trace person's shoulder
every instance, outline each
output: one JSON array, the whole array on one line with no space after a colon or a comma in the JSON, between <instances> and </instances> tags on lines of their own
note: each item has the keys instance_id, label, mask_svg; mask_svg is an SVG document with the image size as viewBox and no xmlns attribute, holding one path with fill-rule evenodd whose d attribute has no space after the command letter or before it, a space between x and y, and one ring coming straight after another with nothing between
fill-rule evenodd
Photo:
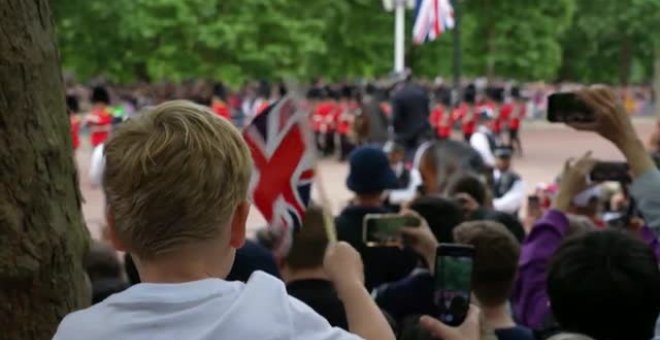
<instances>
[{"instance_id":1,"label":"person's shoulder","mask_svg":"<svg viewBox=\"0 0 660 340\"><path fill-rule=\"evenodd\" d=\"M505 172L504 171L503 175L508 176L513 180L515 181L520 180L522 180L522 178L520 174L512 170L509 170Z\"/></svg>"},{"instance_id":2,"label":"person's shoulder","mask_svg":"<svg viewBox=\"0 0 660 340\"><path fill-rule=\"evenodd\" d=\"M105 328L98 326L103 324L107 320L108 312L106 303L102 302L88 308L68 314L60 323L53 339L55 340L62 339L83 339L102 338L101 334L102 334Z\"/></svg>"},{"instance_id":3,"label":"person's shoulder","mask_svg":"<svg viewBox=\"0 0 660 340\"><path fill-rule=\"evenodd\" d=\"M289 310L293 324L294 339L317 340L353 340L361 338L338 327L333 327L329 324L328 320L321 316L305 303L293 297L290 297Z\"/></svg>"},{"instance_id":4,"label":"person's shoulder","mask_svg":"<svg viewBox=\"0 0 660 340\"><path fill-rule=\"evenodd\" d=\"M307 305L299 300L287 294L285 285L282 281L263 272L257 271L248 280L242 293L245 298L255 302L252 306L263 311L263 306L269 306L269 314L276 317L280 326L282 325L282 315L287 318L285 322L289 323L291 328L289 330L295 339L309 339L313 340L340 339L357 339L357 337L340 329L331 327L328 322ZM264 325L269 323L268 319L264 314L260 318ZM248 304L244 299L242 302L244 308Z\"/></svg>"},{"instance_id":5,"label":"person's shoulder","mask_svg":"<svg viewBox=\"0 0 660 340\"><path fill-rule=\"evenodd\" d=\"M287 292L286 287L283 281L267 273L260 270L257 270L250 276L242 290L241 295L243 300L250 300L260 304L266 303L281 307L288 302L289 296Z\"/></svg>"},{"instance_id":6,"label":"person's shoulder","mask_svg":"<svg viewBox=\"0 0 660 340\"><path fill-rule=\"evenodd\" d=\"M472 144L476 141L484 138L485 137L483 133L483 132L478 129L477 128L471 136L469 141L471 145Z\"/></svg>"},{"instance_id":7,"label":"person's shoulder","mask_svg":"<svg viewBox=\"0 0 660 340\"><path fill-rule=\"evenodd\" d=\"M265 287L273 289L280 289L285 292L285 287L283 282L279 279L261 270L257 270L250 276L245 285L245 289L259 289Z\"/></svg>"}]
</instances>

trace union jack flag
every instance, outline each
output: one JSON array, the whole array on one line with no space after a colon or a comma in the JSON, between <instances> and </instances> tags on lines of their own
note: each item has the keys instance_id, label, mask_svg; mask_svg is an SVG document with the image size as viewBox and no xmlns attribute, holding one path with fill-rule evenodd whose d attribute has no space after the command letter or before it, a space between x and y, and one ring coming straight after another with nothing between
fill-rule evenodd
<instances>
[{"instance_id":1,"label":"union jack flag","mask_svg":"<svg viewBox=\"0 0 660 340\"><path fill-rule=\"evenodd\" d=\"M455 23L453 7L451 5L450 0L417 0L413 30L413 41L417 44L421 44L425 42L432 41L439 37L443 32L453 28Z\"/></svg>"},{"instance_id":2,"label":"union jack flag","mask_svg":"<svg viewBox=\"0 0 660 340\"><path fill-rule=\"evenodd\" d=\"M292 231L301 226L304 213L310 201L311 187L314 176L314 147L310 141L307 114L293 98L287 96L269 106L244 129L243 136L249 147L254 161L254 169L250 184L250 192L253 203L262 214L278 237L276 245L276 253L285 254L290 246Z\"/></svg>"}]
</instances>

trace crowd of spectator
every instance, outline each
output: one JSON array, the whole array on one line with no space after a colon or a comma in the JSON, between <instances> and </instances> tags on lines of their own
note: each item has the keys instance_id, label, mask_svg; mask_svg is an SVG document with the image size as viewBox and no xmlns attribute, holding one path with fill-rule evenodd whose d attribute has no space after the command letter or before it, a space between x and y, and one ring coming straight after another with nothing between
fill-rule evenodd
<instances>
[{"instance_id":1,"label":"crowd of spectator","mask_svg":"<svg viewBox=\"0 0 660 340\"><path fill-rule=\"evenodd\" d=\"M623 103L614 91L602 87L578 90L578 96L595 112L595 122L569 124L572 128L596 133L620 149L630 167L631 181L619 183L606 200L600 191L594 196L589 174L597 162L588 151L577 159L567 160L555 188L538 188L537 205L526 220L527 230L515 215L495 209L491 169L477 150L456 140L434 140L419 147L412 170L420 185L409 200L392 199L393 190L399 190L401 147L360 146L348 156L349 174L345 184L353 194L350 204L333 220L338 242L331 242L324 209L314 205L310 206L286 256L277 259L271 252L267 232L256 240L245 240L245 223L249 207L247 198L252 158L239 132L228 120L217 118L210 109L182 101L168 101L123 122L105 143L102 182L107 201L108 245L94 244L85 263L94 293L93 307L70 314L61 323L54 339L433 339L550 339L645 340L660 336L655 326L660 312L660 282L658 233L660 229L660 174L646 146L637 136ZM443 243L470 245L475 251L471 288L473 297L466 320L459 327L451 327L438 320L433 297L437 247ZM370 246L362 239L365 216L388 213L419 217L421 224L400 229L401 247ZM121 261L115 249L127 253Z\"/></svg>"}]
</instances>

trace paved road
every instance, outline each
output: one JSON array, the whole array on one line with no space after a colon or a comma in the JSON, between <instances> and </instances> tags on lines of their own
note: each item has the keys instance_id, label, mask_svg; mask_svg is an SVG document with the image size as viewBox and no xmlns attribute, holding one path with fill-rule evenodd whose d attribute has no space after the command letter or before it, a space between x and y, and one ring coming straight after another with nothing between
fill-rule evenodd
<instances>
[{"instance_id":1,"label":"paved road","mask_svg":"<svg viewBox=\"0 0 660 340\"><path fill-rule=\"evenodd\" d=\"M532 190L536 183L552 180L558 173L565 159L569 157L578 156L589 150L593 151L596 158L607 160L619 160L623 158L613 146L606 141L592 134L577 132L563 126L548 124L544 122L533 122L523 127L522 135L525 151L524 158L515 159L514 166L526 182L528 190ZM90 231L95 238L100 237L101 230L103 223L103 199L101 191L92 188L87 177L91 150L89 146L83 143L76 156L80 173L80 185L84 197L83 210ZM351 196L344 183L347 173L347 165L331 160L322 160L320 168L320 172L334 211L339 211ZM640 137L646 141L652 130L654 123L652 119L645 118L634 121ZM252 209L248 222L249 230L253 231L257 227L265 225L264 220L256 209ZM317 192L312 192L315 197Z\"/></svg>"}]
</instances>

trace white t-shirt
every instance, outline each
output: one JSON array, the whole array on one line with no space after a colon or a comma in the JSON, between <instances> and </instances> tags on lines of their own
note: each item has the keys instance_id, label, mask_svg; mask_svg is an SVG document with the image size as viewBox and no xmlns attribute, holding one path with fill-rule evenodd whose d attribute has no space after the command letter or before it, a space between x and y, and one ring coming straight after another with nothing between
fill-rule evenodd
<instances>
[{"instance_id":1,"label":"white t-shirt","mask_svg":"<svg viewBox=\"0 0 660 340\"><path fill-rule=\"evenodd\" d=\"M263 272L255 272L246 283L225 281L220 279L210 279L178 284L160 284L144 283L136 285L89 308L69 314L60 324L54 339L58 340L81 339L108 340L113 339L157 340L276 339L304 339L319 340L360 338L339 328L332 328L327 321L302 302L288 295L281 281Z\"/></svg>"}]
</instances>

